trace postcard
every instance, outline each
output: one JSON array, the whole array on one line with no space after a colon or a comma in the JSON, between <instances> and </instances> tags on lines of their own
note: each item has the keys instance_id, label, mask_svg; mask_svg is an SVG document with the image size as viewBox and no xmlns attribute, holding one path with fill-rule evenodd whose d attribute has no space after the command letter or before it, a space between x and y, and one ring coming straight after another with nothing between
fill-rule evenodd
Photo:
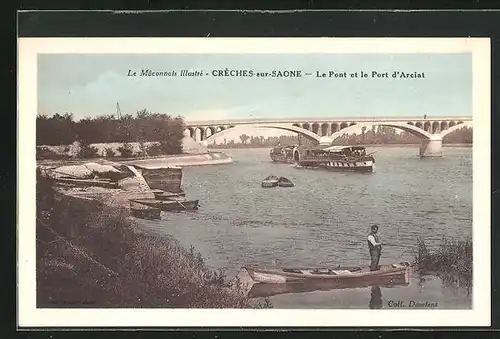
<instances>
[{"instance_id":1,"label":"postcard","mask_svg":"<svg viewBox=\"0 0 500 339\"><path fill-rule=\"evenodd\" d=\"M18 318L20 327L226 327L337 327L489 326L490 322L490 40L482 38L207 38L19 38L18 157Z\"/></svg>"}]
</instances>

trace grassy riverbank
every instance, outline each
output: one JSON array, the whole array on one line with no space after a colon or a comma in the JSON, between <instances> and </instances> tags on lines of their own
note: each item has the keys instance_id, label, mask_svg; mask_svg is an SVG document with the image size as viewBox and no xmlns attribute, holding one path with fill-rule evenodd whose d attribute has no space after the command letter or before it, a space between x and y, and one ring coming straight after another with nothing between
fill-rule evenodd
<instances>
[{"instance_id":1,"label":"grassy riverbank","mask_svg":"<svg viewBox=\"0 0 500 339\"><path fill-rule=\"evenodd\" d=\"M422 273L435 274L440 277L446 286L464 287L470 290L472 286L472 268L473 262L472 249L472 239L468 238L463 240L443 239L442 243L437 248L430 250L424 240L419 238L417 241L417 250L415 254L415 263L418 269Z\"/></svg>"},{"instance_id":2,"label":"grassy riverbank","mask_svg":"<svg viewBox=\"0 0 500 339\"><path fill-rule=\"evenodd\" d=\"M213 271L206 266L201 255L192 248L188 250L182 247L175 239L145 235L139 231L135 223L124 209L111 207L92 200L79 199L70 197L55 191L52 180L37 172L37 307L109 307L248 308L271 307L268 302L261 304L248 300L244 287L227 281L222 271Z\"/></svg>"}]
</instances>

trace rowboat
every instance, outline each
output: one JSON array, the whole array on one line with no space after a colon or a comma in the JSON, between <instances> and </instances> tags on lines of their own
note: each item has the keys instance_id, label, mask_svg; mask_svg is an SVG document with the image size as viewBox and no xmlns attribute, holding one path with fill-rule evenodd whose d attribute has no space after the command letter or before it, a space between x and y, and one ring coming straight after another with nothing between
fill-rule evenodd
<instances>
[{"instance_id":1,"label":"rowboat","mask_svg":"<svg viewBox=\"0 0 500 339\"><path fill-rule=\"evenodd\" d=\"M295 283L305 283L323 281L333 281L349 283L363 281L376 281L380 282L403 281L403 283L409 284L411 277L411 266L407 263L398 263L400 264L381 265L379 270L371 272L369 267L348 267L326 268L264 268L248 266L244 267L250 276L255 282L264 283L280 284Z\"/></svg>"},{"instance_id":2,"label":"rowboat","mask_svg":"<svg viewBox=\"0 0 500 339\"><path fill-rule=\"evenodd\" d=\"M159 209L162 211L188 211L197 210L199 206L199 200L186 200L182 198L178 199L173 198L168 200L146 199L136 199L130 200L141 204Z\"/></svg>"},{"instance_id":3,"label":"rowboat","mask_svg":"<svg viewBox=\"0 0 500 339\"><path fill-rule=\"evenodd\" d=\"M152 190L152 191L154 194L155 199L160 200L170 200L173 198L185 197L185 193L183 192L176 193L172 192L168 192L161 190Z\"/></svg>"},{"instance_id":4,"label":"rowboat","mask_svg":"<svg viewBox=\"0 0 500 339\"><path fill-rule=\"evenodd\" d=\"M282 294L295 293L303 293L317 291L326 291L344 289L366 288L372 286L377 286L386 288L390 288L398 286L407 286L408 284L405 280L404 275L387 280L374 278L369 280L346 280L324 279L316 281L310 281L306 283L254 283L248 293L249 298L269 297Z\"/></svg>"},{"instance_id":5,"label":"rowboat","mask_svg":"<svg viewBox=\"0 0 500 339\"><path fill-rule=\"evenodd\" d=\"M261 186L264 188L270 188L278 186L278 182L279 178L276 176L270 175L272 176L269 176L262 181Z\"/></svg>"},{"instance_id":6,"label":"rowboat","mask_svg":"<svg viewBox=\"0 0 500 339\"><path fill-rule=\"evenodd\" d=\"M278 183L277 183L279 187L294 187L294 184L289 179L284 177L280 177L278 180Z\"/></svg>"},{"instance_id":7,"label":"rowboat","mask_svg":"<svg viewBox=\"0 0 500 339\"><path fill-rule=\"evenodd\" d=\"M161 210L158 208L153 207L144 205L133 201L130 201L130 208L131 214L133 217L150 220L160 219Z\"/></svg>"}]
</instances>

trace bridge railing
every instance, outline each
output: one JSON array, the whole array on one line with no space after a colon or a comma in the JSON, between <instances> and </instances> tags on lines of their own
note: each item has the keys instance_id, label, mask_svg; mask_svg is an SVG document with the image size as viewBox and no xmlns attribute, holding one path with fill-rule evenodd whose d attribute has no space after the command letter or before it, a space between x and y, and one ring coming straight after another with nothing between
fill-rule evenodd
<instances>
[{"instance_id":1,"label":"bridge railing","mask_svg":"<svg viewBox=\"0 0 500 339\"><path fill-rule=\"evenodd\" d=\"M221 120L193 121L185 120L185 127L197 127L215 125L243 125L247 124L284 123L319 123L317 124L326 123L359 122L374 122L372 123L387 122L430 121L472 121L472 116L427 116L425 119L422 115L418 117L412 116L406 117L318 117L320 118L314 117L294 118L288 119L267 119L263 118L247 119Z\"/></svg>"}]
</instances>

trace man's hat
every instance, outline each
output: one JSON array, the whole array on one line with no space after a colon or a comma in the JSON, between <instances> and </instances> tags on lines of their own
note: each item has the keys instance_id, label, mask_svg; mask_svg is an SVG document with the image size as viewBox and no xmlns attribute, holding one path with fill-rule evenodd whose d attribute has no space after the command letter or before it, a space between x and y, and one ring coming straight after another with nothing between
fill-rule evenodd
<instances>
[{"instance_id":1,"label":"man's hat","mask_svg":"<svg viewBox=\"0 0 500 339\"><path fill-rule=\"evenodd\" d=\"M375 224L371 226L371 229L377 228L378 230L378 225Z\"/></svg>"}]
</instances>

